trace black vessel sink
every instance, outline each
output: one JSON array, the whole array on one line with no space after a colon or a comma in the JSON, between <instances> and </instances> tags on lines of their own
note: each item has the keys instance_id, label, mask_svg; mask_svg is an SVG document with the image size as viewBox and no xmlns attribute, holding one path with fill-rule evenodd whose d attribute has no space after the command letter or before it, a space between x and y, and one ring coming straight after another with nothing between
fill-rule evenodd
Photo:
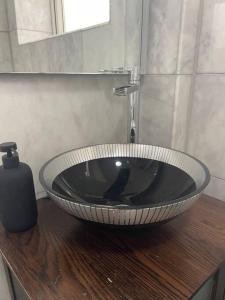
<instances>
[{"instance_id":1,"label":"black vessel sink","mask_svg":"<svg viewBox=\"0 0 225 300\"><path fill-rule=\"evenodd\" d=\"M117 225L141 225L169 220L187 209L199 198L200 194L209 182L209 173L207 168L198 160L181 152L169 149L154 146L137 144L106 144L77 149L62 154L54 158L45 164L40 173L40 180L49 195L59 206L78 218L96 222Z\"/></svg>"}]
</instances>

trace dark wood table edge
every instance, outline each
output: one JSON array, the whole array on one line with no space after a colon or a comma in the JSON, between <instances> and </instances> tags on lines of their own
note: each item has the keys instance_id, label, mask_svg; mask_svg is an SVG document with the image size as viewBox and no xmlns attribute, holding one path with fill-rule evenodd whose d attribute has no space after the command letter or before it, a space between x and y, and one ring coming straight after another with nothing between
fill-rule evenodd
<instances>
[{"instance_id":1,"label":"dark wood table edge","mask_svg":"<svg viewBox=\"0 0 225 300\"><path fill-rule=\"evenodd\" d=\"M225 260L220 264L219 268L208 277L195 292L188 300L190 300L194 298L207 282L212 276L214 281L213 285L213 288L211 293L210 300L224 300L225 298ZM3 254L0 249L0 254L2 255L2 259L4 268L9 286L10 292L9 290L12 300L17 300L17 299L13 282L11 273L14 276L25 293L29 300L33 300L29 294L22 284L20 280L16 274L13 270L12 266L8 263L7 259L5 258Z\"/></svg>"},{"instance_id":2,"label":"dark wood table edge","mask_svg":"<svg viewBox=\"0 0 225 300\"><path fill-rule=\"evenodd\" d=\"M217 269L210 274L206 279L198 288L189 299L188 297L187 300L192 300L198 293L211 277L214 281L213 286L209 300L225 300L225 257L224 260L219 264ZM10 294L12 298L12 300L19 300L16 296L12 279L12 273L14 277L15 277L21 287L29 300L33 300L29 293L24 287L16 273L14 272L13 267L9 262L0 248L0 254L2 257L3 265L9 285L10 289ZM45 199L51 199L48 197L44 197L42 198L37 200L37 201ZM209 197L209 196L204 194L204 196ZM223 200L220 200L216 199L216 200L221 201ZM66 300L68 299L63 299Z\"/></svg>"}]
</instances>

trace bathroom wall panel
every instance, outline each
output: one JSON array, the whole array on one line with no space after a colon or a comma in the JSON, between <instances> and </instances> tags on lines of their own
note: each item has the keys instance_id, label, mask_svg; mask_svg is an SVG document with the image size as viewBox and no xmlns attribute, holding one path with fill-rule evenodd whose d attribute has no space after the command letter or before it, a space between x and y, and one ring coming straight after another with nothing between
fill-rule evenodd
<instances>
[{"instance_id":1,"label":"bathroom wall panel","mask_svg":"<svg viewBox=\"0 0 225 300\"><path fill-rule=\"evenodd\" d=\"M178 42L180 27L180 19L181 13L182 1L178 0L152 0L149 5L150 9L149 12L149 16L148 45L148 49L147 53L148 59L146 69L146 74L174 74L176 71L177 52Z\"/></svg>"},{"instance_id":2,"label":"bathroom wall panel","mask_svg":"<svg viewBox=\"0 0 225 300\"><path fill-rule=\"evenodd\" d=\"M189 113L191 108L191 104L190 100L191 98L192 84L193 84L191 75L184 75L180 76L177 76L176 79L175 96L174 101L173 122L172 143L172 147L176 149L181 151L185 151L186 147L186 140L189 123Z\"/></svg>"},{"instance_id":3,"label":"bathroom wall panel","mask_svg":"<svg viewBox=\"0 0 225 300\"><path fill-rule=\"evenodd\" d=\"M145 75L143 81L143 88L141 101L140 124L140 136L141 142L166 146L171 146L176 149L188 152L206 163L212 175L212 179L206 191L208 194L223 200L225 199L225 137L224 133L225 123L225 106L224 102L225 88L225 38L224 34L225 18L225 0L186 0L180 1L154 0L149 2L150 10L148 34L147 73L156 75L154 76ZM162 96L164 90L168 92L167 100L162 104ZM165 80L171 83L170 87L165 87ZM168 74L167 78L162 80L162 74ZM221 73L221 75L213 75L213 73Z\"/></svg>"},{"instance_id":4,"label":"bathroom wall panel","mask_svg":"<svg viewBox=\"0 0 225 300\"><path fill-rule=\"evenodd\" d=\"M140 115L140 143L153 144L167 147L171 146L172 135L173 119L174 102L175 92L176 76L163 76L145 75L141 83L141 92Z\"/></svg>"},{"instance_id":5,"label":"bathroom wall panel","mask_svg":"<svg viewBox=\"0 0 225 300\"><path fill-rule=\"evenodd\" d=\"M178 150L184 151L185 149L186 138L188 122L189 104L192 82L191 76L187 75L145 75L142 80L141 89L140 120L140 142L150 144L155 144L167 147L172 147Z\"/></svg>"},{"instance_id":6,"label":"bathroom wall panel","mask_svg":"<svg viewBox=\"0 0 225 300\"><path fill-rule=\"evenodd\" d=\"M139 67L140 66L141 54L141 50L142 28L142 2L144 1L130 0L126 0L126 13L125 26L126 30L125 39L125 66L130 67L135 66Z\"/></svg>"},{"instance_id":7,"label":"bathroom wall panel","mask_svg":"<svg viewBox=\"0 0 225 300\"><path fill-rule=\"evenodd\" d=\"M225 73L225 29L225 0L204 0L202 23L201 31L200 46L198 56L198 72L203 73Z\"/></svg>"},{"instance_id":8,"label":"bathroom wall panel","mask_svg":"<svg viewBox=\"0 0 225 300\"><path fill-rule=\"evenodd\" d=\"M196 42L198 31L198 25L200 17L200 12L201 6L200 4L201 0L182 0L182 4L179 39L177 57L177 68L176 72L179 74L191 74L194 70L195 54L196 46Z\"/></svg>"},{"instance_id":9,"label":"bathroom wall panel","mask_svg":"<svg viewBox=\"0 0 225 300\"><path fill-rule=\"evenodd\" d=\"M225 180L219 178L213 177L212 176L209 184L205 191L205 193L211 196L219 199L225 201Z\"/></svg>"},{"instance_id":10,"label":"bathroom wall panel","mask_svg":"<svg viewBox=\"0 0 225 300\"><path fill-rule=\"evenodd\" d=\"M197 157L207 164L210 170L212 176L220 178L225 178L225 136L224 132L225 124L225 104L224 100L225 90L225 75L200 75L196 77L192 111L190 117L188 140L188 152Z\"/></svg>"},{"instance_id":11,"label":"bathroom wall panel","mask_svg":"<svg viewBox=\"0 0 225 300\"><path fill-rule=\"evenodd\" d=\"M127 76L112 76L108 75L92 76L80 76L76 75L66 76L61 75L57 76L39 75L0 75L1 102L0 119L0 136L1 142L6 141L17 141L21 160L28 162L31 166L33 170L36 190L37 194L42 195L43 190L39 183L38 177L38 173L43 163L52 157L64 151L83 146L102 143L121 142L127 142L127 103L126 98L117 97L112 94L112 88L118 85L127 83Z\"/></svg>"},{"instance_id":12,"label":"bathroom wall panel","mask_svg":"<svg viewBox=\"0 0 225 300\"><path fill-rule=\"evenodd\" d=\"M143 62L147 66L142 66L145 70L145 74L191 74L193 70L194 58L199 10L200 4L200 0L154 0L149 2L149 20L147 38L147 62Z\"/></svg>"}]
</instances>

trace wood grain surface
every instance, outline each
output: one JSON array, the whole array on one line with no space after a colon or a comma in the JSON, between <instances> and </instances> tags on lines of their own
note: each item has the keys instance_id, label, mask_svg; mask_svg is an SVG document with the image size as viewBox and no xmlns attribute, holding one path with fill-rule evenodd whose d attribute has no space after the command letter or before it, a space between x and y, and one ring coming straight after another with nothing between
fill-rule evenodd
<instances>
[{"instance_id":1,"label":"wood grain surface","mask_svg":"<svg viewBox=\"0 0 225 300\"><path fill-rule=\"evenodd\" d=\"M166 224L156 227L120 230L86 223L77 220L60 209L50 200L42 199L38 201L39 215L38 225L26 232L17 234L7 233L0 225L0 250L6 262L31 299L46 300L56 299L65 300L99 299L103 300L112 299L174 299L189 299L210 276L214 273L225 259L225 203L203 195L200 200L187 212Z\"/></svg>"}]
</instances>

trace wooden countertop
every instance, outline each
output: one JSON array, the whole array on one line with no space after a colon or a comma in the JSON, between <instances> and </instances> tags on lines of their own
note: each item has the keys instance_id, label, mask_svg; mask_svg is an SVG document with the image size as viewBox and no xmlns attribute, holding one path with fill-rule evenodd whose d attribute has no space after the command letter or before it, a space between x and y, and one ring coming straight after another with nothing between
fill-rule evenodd
<instances>
[{"instance_id":1,"label":"wooden countertop","mask_svg":"<svg viewBox=\"0 0 225 300\"><path fill-rule=\"evenodd\" d=\"M200 200L187 212L170 222L159 227L125 230L117 230L83 223L68 215L56 206L51 200L43 199L38 201L39 213L39 224L27 232L16 234L8 234L0 225L0 250L5 260L31 299L45 300L58 299L62 300L85 299L174 299L189 299L199 288L218 268L225 259L225 203L203 195Z\"/></svg>"}]
</instances>

